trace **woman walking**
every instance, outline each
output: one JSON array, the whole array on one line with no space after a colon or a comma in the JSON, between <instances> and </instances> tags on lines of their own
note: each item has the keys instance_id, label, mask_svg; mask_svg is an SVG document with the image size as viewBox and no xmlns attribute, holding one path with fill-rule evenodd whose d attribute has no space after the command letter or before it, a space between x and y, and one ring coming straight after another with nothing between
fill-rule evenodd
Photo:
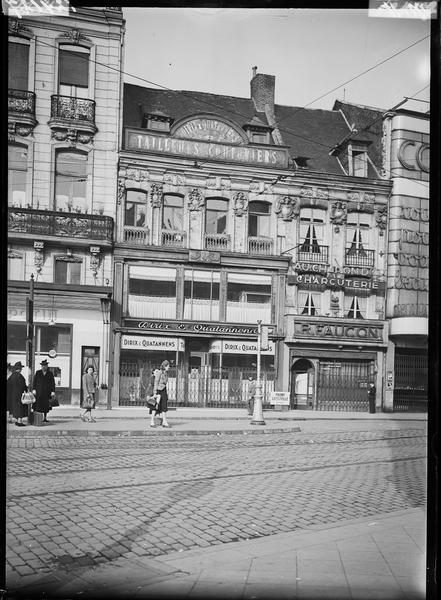
<instances>
[{"instance_id":1,"label":"woman walking","mask_svg":"<svg viewBox=\"0 0 441 600\"><path fill-rule=\"evenodd\" d=\"M11 409L12 415L16 420L15 426L26 426L23 422L23 418L28 416L28 404L22 404L21 400L23 392L27 392L28 388L25 380L21 373L23 366L20 361L13 365L12 372L7 381L7 404Z\"/></svg>"},{"instance_id":2,"label":"woman walking","mask_svg":"<svg viewBox=\"0 0 441 600\"><path fill-rule=\"evenodd\" d=\"M94 372L94 367L91 365L89 365L86 370L83 376L82 382L83 386L83 397L82 408L86 410L80 416L81 420L85 421L96 422L92 415L92 411L95 407L96 380Z\"/></svg>"},{"instance_id":3,"label":"woman walking","mask_svg":"<svg viewBox=\"0 0 441 600\"><path fill-rule=\"evenodd\" d=\"M168 403L167 385L168 379L168 371L170 367L170 363L166 360L162 362L160 369L156 370L153 389L153 393L160 396L159 402L155 411L151 411L151 421L150 426L155 428L155 416L158 416L162 418L162 426L168 428L169 426L166 418L166 414L168 409L167 403Z\"/></svg>"}]
</instances>

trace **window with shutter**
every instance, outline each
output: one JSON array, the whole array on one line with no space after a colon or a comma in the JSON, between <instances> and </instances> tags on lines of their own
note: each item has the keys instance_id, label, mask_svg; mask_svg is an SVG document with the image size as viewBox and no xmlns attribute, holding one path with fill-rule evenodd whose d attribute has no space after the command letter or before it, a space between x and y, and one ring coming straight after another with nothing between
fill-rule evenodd
<instances>
[{"instance_id":1,"label":"window with shutter","mask_svg":"<svg viewBox=\"0 0 441 600\"><path fill-rule=\"evenodd\" d=\"M59 52L59 65L58 69L59 91L61 95L84 98L88 97L89 77L89 50L84 48L78 47L72 48L68 46L61 46Z\"/></svg>"},{"instance_id":2,"label":"window with shutter","mask_svg":"<svg viewBox=\"0 0 441 600\"><path fill-rule=\"evenodd\" d=\"M29 85L28 76L29 78L29 45L13 42L9 42L8 47L8 88L17 90L28 91Z\"/></svg>"}]
</instances>

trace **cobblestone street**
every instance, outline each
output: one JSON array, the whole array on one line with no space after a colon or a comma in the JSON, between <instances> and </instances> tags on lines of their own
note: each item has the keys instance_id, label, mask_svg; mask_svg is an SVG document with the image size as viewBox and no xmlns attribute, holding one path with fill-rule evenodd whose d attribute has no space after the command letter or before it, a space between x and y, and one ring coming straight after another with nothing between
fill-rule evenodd
<instances>
[{"instance_id":1,"label":"cobblestone street","mask_svg":"<svg viewBox=\"0 0 441 600\"><path fill-rule=\"evenodd\" d=\"M303 423L301 432L270 434L264 436L228 435L134 438L79 437L10 439L8 456L7 549L7 589L13 589L24 575L58 572L61 578L83 567L118 561L121 557L137 559L305 529L314 525L331 524L425 505L426 430L423 423L346 422Z\"/></svg>"}]
</instances>

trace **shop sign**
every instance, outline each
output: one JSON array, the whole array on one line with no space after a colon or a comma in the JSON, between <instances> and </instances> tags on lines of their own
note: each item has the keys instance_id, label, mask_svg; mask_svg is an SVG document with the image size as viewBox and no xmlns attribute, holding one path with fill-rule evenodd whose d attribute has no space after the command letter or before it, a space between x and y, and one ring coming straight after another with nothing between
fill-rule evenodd
<instances>
[{"instance_id":1,"label":"shop sign","mask_svg":"<svg viewBox=\"0 0 441 600\"><path fill-rule=\"evenodd\" d=\"M287 277L287 283L291 285L302 285L302 284L327 286L331 288L366 289L378 290L382 288L382 283L377 279L348 278L341 274L333 274L330 276L306 274L305 273Z\"/></svg>"},{"instance_id":2,"label":"shop sign","mask_svg":"<svg viewBox=\"0 0 441 600\"><path fill-rule=\"evenodd\" d=\"M421 170L427 173L429 172L430 162L430 148L429 144L421 143L411 140L407 140L400 145L398 152L398 160L405 169L414 171Z\"/></svg>"},{"instance_id":3,"label":"shop sign","mask_svg":"<svg viewBox=\"0 0 441 600\"><path fill-rule=\"evenodd\" d=\"M328 278L333 277L356 276L371 277L373 274L373 267L367 267L343 266L336 268L318 263L304 262L297 261L293 266L293 270L299 273L320 273L325 274Z\"/></svg>"},{"instance_id":4,"label":"shop sign","mask_svg":"<svg viewBox=\"0 0 441 600\"><path fill-rule=\"evenodd\" d=\"M290 402L290 396L289 392L280 392L274 391L276 392L271 392L270 396L270 400L269 403L273 405L285 405L289 406Z\"/></svg>"},{"instance_id":5,"label":"shop sign","mask_svg":"<svg viewBox=\"0 0 441 600\"><path fill-rule=\"evenodd\" d=\"M392 371L388 371L387 373L386 384L387 389L393 389L394 385L394 376Z\"/></svg>"},{"instance_id":6,"label":"shop sign","mask_svg":"<svg viewBox=\"0 0 441 600\"><path fill-rule=\"evenodd\" d=\"M187 156L194 159L210 159L241 163L257 164L279 168L286 168L288 163L288 155L286 149L277 148L241 146L214 142L173 138L127 129L126 134L126 149L141 152L156 152Z\"/></svg>"},{"instance_id":7,"label":"shop sign","mask_svg":"<svg viewBox=\"0 0 441 600\"><path fill-rule=\"evenodd\" d=\"M34 312L33 310L34 317L34 321L43 320L48 320L52 319L56 320L58 314L57 310L39 309L34 307ZM26 320L26 309L8 307L8 312L7 316L8 320Z\"/></svg>"},{"instance_id":8,"label":"shop sign","mask_svg":"<svg viewBox=\"0 0 441 600\"><path fill-rule=\"evenodd\" d=\"M183 339L175 338L128 335L122 335L121 345L121 349L139 350L149 351L153 350L170 351L174 351L185 352L185 343Z\"/></svg>"},{"instance_id":9,"label":"shop sign","mask_svg":"<svg viewBox=\"0 0 441 600\"><path fill-rule=\"evenodd\" d=\"M245 336L243 335L257 336L257 325L244 326L202 322L190 322L162 321L125 319L124 323L128 327L134 327L140 330L147 331L161 331L183 333L212 334L225 334L235 336Z\"/></svg>"},{"instance_id":10,"label":"shop sign","mask_svg":"<svg viewBox=\"0 0 441 600\"><path fill-rule=\"evenodd\" d=\"M295 337L330 339L343 339L365 343L382 341L383 325L360 325L336 324L335 321L309 322L294 321L294 333Z\"/></svg>"},{"instance_id":11,"label":"shop sign","mask_svg":"<svg viewBox=\"0 0 441 600\"><path fill-rule=\"evenodd\" d=\"M209 351L210 353L237 354L250 354L257 355L257 341L235 340L213 340L210 344ZM275 355L275 346L273 341L269 341L268 349L260 351L262 355Z\"/></svg>"}]
</instances>

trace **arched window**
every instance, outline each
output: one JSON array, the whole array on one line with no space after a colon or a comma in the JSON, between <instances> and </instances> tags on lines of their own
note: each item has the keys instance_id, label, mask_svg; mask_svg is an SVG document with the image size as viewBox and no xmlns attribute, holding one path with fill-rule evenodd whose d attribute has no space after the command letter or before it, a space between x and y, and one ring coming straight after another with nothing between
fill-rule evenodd
<instances>
[{"instance_id":1,"label":"arched window","mask_svg":"<svg viewBox=\"0 0 441 600\"><path fill-rule=\"evenodd\" d=\"M28 152L26 146L18 144L10 144L8 147L8 202L9 206L26 207L27 174Z\"/></svg>"},{"instance_id":2,"label":"arched window","mask_svg":"<svg viewBox=\"0 0 441 600\"><path fill-rule=\"evenodd\" d=\"M162 229L173 231L183 231L183 224L184 200L182 196L170 194L166 194L165 193L163 203Z\"/></svg>"},{"instance_id":3,"label":"arched window","mask_svg":"<svg viewBox=\"0 0 441 600\"><path fill-rule=\"evenodd\" d=\"M270 212L271 206L269 203L262 201L251 201L249 204L248 231L248 235L254 237L270 237Z\"/></svg>"},{"instance_id":4,"label":"arched window","mask_svg":"<svg viewBox=\"0 0 441 600\"><path fill-rule=\"evenodd\" d=\"M65 150L63 149L56 152L55 171L55 209L63 211L85 213L87 206L86 196L87 184L87 154L79 151Z\"/></svg>"},{"instance_id":5,"label":"arched window","mask_svg":"<svg viewBox=\"0 0 441 600\"><path fill-rule=\"evenodd\" d=\"M227 234L227 228L228 200L219 198L209 198L206 202L206 217L205 230L207 234Z\"/></svg>"},{"instance_id":6,"label":"arched window","mask_svg":"<svg viewBox=\"0 0 441 600\"><path fill-rule=\"evenodd\" d=\"M89 63L90 53L89 49L79 46L75 46L64 44L59 47L58 68L58 86L59 94L62 95L80 98L89 98Z\"/></svg>"}]
</instances>

